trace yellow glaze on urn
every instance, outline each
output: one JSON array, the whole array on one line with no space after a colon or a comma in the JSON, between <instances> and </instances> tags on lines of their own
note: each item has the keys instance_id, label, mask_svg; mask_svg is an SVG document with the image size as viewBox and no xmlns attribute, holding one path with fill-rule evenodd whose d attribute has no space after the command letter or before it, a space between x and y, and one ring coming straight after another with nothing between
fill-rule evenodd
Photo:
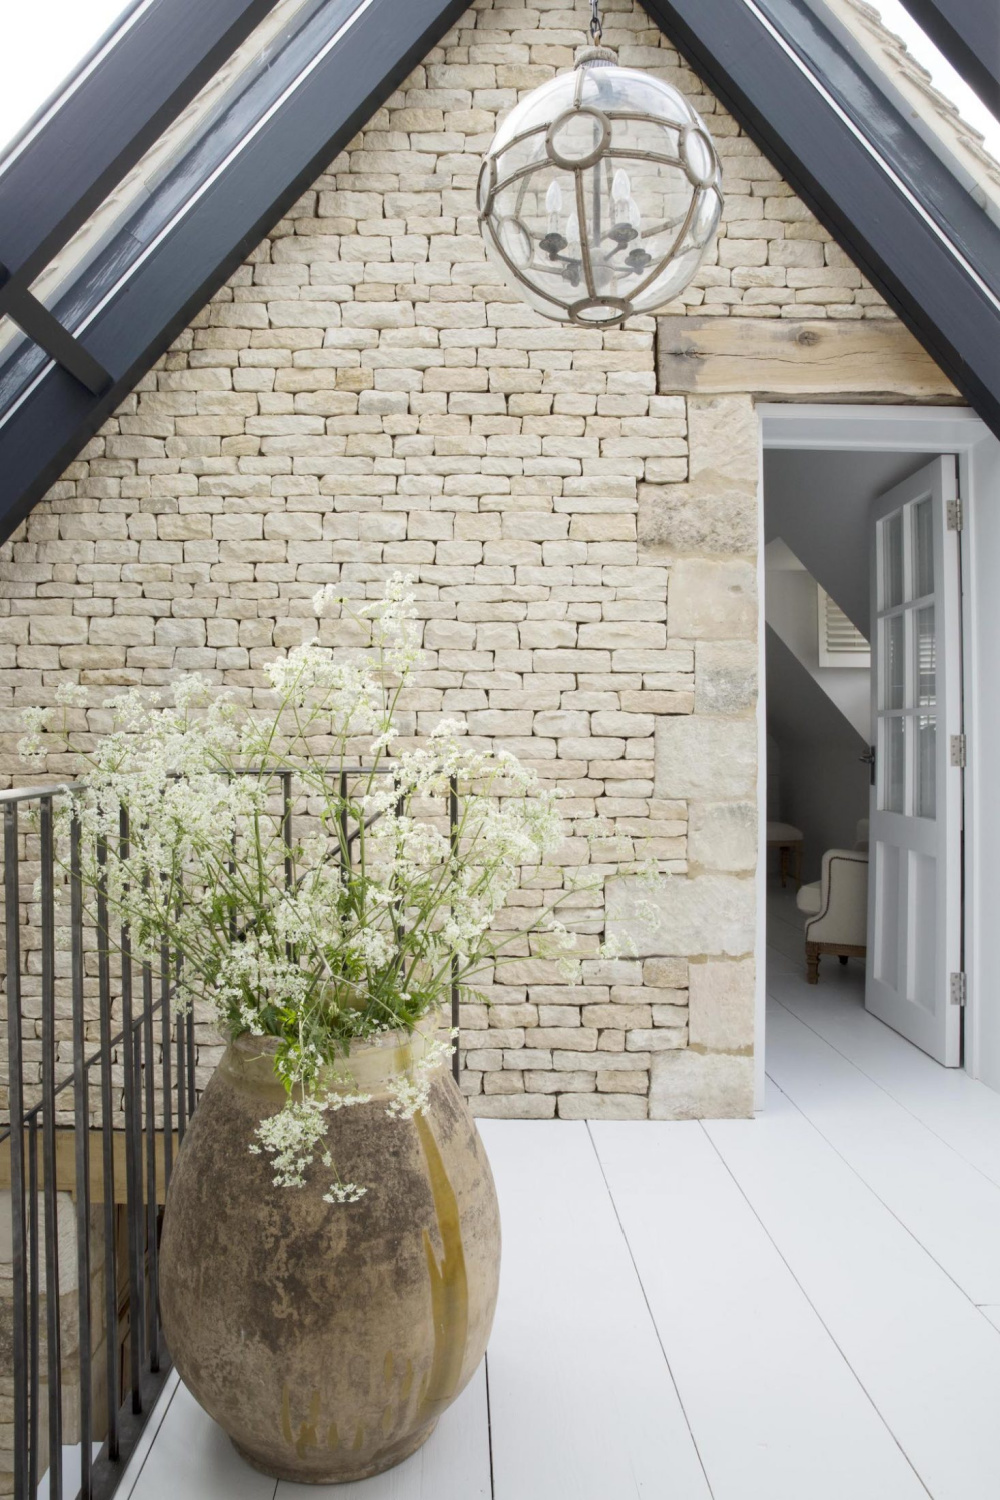
<instances>
[{"instance_id":1,"label":"yellow glaze on urn","mask_svg":"<svg viewBox=\"0 0 1000 1500\"><path fill-rule=\"evenodd\" d=\"M342 1180L365 1184L368 1192L355 1203L332 1205L322 1201L332 1175L318 1163L307 1169L303 1188L274 1187L268 1157L249 1153L259 1119L281 1107L285 1095L273 1075L272 1045L244 1037L229 1046L189 1126L169 1190L163 1232L160 1275L162 1319L169 1348L183 1381L251 1464L275 1476L300 1482L333 1483L361 1479L392 1467L418 1448L471 1377L485 1351L496 1303L500 1253L499 1217L491 1170L473 1121L445 1063L433 1075L427 1108L407 1121L387 1117L388 1084L430 1045L431 1025L413 1035L393 1034L353 1050L345 1068L371 1101L329 1114L328 1142Z\"/></svg>"}]
</instances>

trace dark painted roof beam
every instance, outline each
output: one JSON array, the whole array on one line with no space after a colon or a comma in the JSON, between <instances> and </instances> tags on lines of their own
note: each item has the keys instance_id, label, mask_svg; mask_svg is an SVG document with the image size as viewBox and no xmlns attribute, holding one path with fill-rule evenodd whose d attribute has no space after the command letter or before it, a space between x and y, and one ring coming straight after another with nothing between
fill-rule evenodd
<instances>
[{"instance_id":1,"label":"dark painted roof beam","mask_svg":"<svg viewBox=\"0 0 1000 1500\"><path fill-rule=\"evenodd\" d=\"M995 115L1000 116L1000 7L995 0L902 0L905 7L951 64Z\"/></svg>"},{"instance_id":2,"label":"dark painted roof beam","mask_svg":"<svg viewBox=\"0 0 1000 1500\"><path fill-rule=\"evenodd\" d=\"M43 304L25 290L16 287L9 291L5 310L21 330L76 379L92 396L98 396L109 389L112 383L111 375L84 347L77 339L66 330Z\"/></svg>"},{"instance_id":3,"label":"dark painted roof beam","mask_svg":"<svg viewBox=\"0 0 1000 1500\"><path fill-rule=\"evenodd\" d=\"M644 7L914 333L992 429L1000 435L1000 299L957 250L946 227L935 225L931 211L919 202L921 157L915 156L905 176L884 161L877 142L866 136L867 121L854 119L822 77L817 77L772 15L743 0L642 0ZM782 0L781 17L806 9L794 0ZM993 264L1000 267L1000 236Z\"/></svg>"},{"instance_id":4,"label":"dark painted roof beam","mask_svg":"<svg viewBox=\"0 0 1000 1500\"><path fill-rule=\"evenodd\" d=\"M135 384L253 248L466 10L465 0L368 0L337 44L331 48L89 325L84 335L90 355L115 378L101 396L92 396L60 366L49 369L7 422L0 421L0 540L5 539Z\"/></svg>"},{"instance_id":5,"label":"dark painted roof beam","mask_svg":"<svg viewBox=\"0 0 1000 1500\"><path fill-rule=\"evenodd\" d=\"M11 284L26 287L69 239L273 7L277 0L156 0L106 52L82 68L84 76L39 130L28 138L0 176L0 257ZM0 312L4 311L4 293L0 287Z\"/></svg>"}]
</instances>

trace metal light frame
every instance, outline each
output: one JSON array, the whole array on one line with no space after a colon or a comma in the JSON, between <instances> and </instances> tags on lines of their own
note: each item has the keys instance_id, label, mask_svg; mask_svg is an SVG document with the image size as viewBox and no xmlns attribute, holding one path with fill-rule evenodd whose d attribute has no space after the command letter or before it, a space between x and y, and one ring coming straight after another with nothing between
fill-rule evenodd
<instances>
[{"instance_id":1,"label":"metal light frame","mask_svg":"<svg viewBox=\"0 0 1000 1500\"><path fill-rule=\"evenodd\" d=\"M571 105L509 138L497 150L495 141L483 160L477 192L480 228L487 246L511 286L551 305L551 310L537 309L556 321L591 327L617 326L636 312L650 312L652 307L637 308L635 303L683 255L692 256L689 276L679 284L671 284L666 300L673 300L693 277L714 235L722 209L721 168L711 137L697 113L671 88L650 77L647 82L662 89L663 113L656 114L630 107L600 106L582 97L589 70L617 68L617 55L607 47L595 46L582 51L577 61ZM591 224L586 211L584 174L604 169L610 198L615 166L641 160L684 175L692 189L685 214L642 231L623 223L602 231L598 216L601 193L594 189ZM520 214L533 177L551 167L571 176L580 243L580 257L567 255L568 242L562 234L534 235ZM677 133L677 153L615 146L615 123L638 122ZM566 156L559 148L560 133L583 115L594 121L594 147L577 157ZM600 292L594 270L611 270L619 275L631 260L639 279L625 294ZM666 252L650 259L639 242L622 262L613 259L631 243L677 228ZM504 173L504 155L535 137L543 138L543 154ZM693 243L684 245L708 194L717 198L703 235ZM515 212L496 216L498 196L519 182ZM515 233L524 245L524 264L518 265L502 238ZM586 296L561 295L548 282L562 276L568 293L582 283ZM598 262L592 237L614 244ZM632 77L637 70L620 70Z\"/></svg>"}]
</instances>

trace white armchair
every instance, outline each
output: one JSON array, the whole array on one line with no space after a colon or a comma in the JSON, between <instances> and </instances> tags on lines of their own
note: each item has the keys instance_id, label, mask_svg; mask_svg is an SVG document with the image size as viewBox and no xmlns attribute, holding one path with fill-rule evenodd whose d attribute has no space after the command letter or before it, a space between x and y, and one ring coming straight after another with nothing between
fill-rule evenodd
<instances>
[{"instance_id":1,"label":"white armchair","mask_svg":"<svg viewBox=\"0 0 1000 1500\"><path fill-rule=\"evenodd\" d=\"M796 905L805 915L805 945L808 983L817 983L820 957L824 954L836 954L845 965L849 956L866 957L868 856L867 850L832 849L823 855L820 881L799 888Z\"/></svg>"}]
</instances>

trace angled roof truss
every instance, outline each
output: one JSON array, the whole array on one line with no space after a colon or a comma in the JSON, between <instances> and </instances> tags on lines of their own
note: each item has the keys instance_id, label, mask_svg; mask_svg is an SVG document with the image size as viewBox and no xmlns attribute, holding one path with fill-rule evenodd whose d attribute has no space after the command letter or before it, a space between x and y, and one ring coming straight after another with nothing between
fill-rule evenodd
<instances>
[{"instance_id":1,"label":"angled roof truss","mask_svg":"<svg viewBox=\"0 0 1000 1500\"><path fill-rule=\"evenodd\" d=\"M119 64L147 70L145 84L93 145L83 135L76 172L57 175L66 139L59 110L0 179L0 308L33 342L17 351L6 408L0 365L0 538L9 535L151 365L252 249L466 9L462 0L238 0L153 0L164 37L210 12L216 24L202 27L200 49L187 44L182 62L165 38L161 48L173 61L168 76L158 74L152 34L137 41L127 65L110 52L103 72L97 70L76 93L77 115L92 117L114 97ZM251 74L231 105L224 99L215 114L220 140L233 139L232 148L203 181L190 177L193 190L136 255L129 226L109 244L105 258L113 277L117 258L131 256L126 271L86 315L73 291L47 308L33 292L31 278L81 227L112 184L121 181L170 119L174 119L242 40L254 41L253 24L283 9L293 17L284 51L285 77L274 62L284 38L277 36L258 75L268 87L259 116L248 114L256 77ZM50 207L48 187L40 202L36 184L52 170L65 196ZM31 211L33 230L12 237L23 207ZM231 23L224 32L218 23L223 10ZM182 191L188 164L179 164Z\"/></svg>"},{"instance_id":2,"label":"angled roof truss","mask_svg":"<svg viewBox=\"0 0 1000 1500\"><path fill-rule=\"evenodd\" d=\"M1000 8L991 0L903 0L905 7L960 74L995 115L1000 115Z\"/></svg>"},{"instance_id":3,"label":"angled roof truss","mask_svg":"<svg viewBox=\"0 0 1000 1500\"><path fill-rule=\"evenodd\" d=\"M168 345L289 207L467 8L462 0L150 0L118 43L89 63L64 102L41 119L0 166L0 538L9 534ZM990 425L1000 434L1000 229L854 56L824 0L642 0L643 5ZM135 210L86 251L83 280L51 275L62 255L74 272L74 248L109 194L123 194L131 173L142 176ZM228 77L184 149L144 173L157 142L195 115L215 79ZM3 362L4 319L26 335ZM936 0L905 0L914 12ZM977 0L956 0L958 17Z\"/></svg>"}]
</instances>

